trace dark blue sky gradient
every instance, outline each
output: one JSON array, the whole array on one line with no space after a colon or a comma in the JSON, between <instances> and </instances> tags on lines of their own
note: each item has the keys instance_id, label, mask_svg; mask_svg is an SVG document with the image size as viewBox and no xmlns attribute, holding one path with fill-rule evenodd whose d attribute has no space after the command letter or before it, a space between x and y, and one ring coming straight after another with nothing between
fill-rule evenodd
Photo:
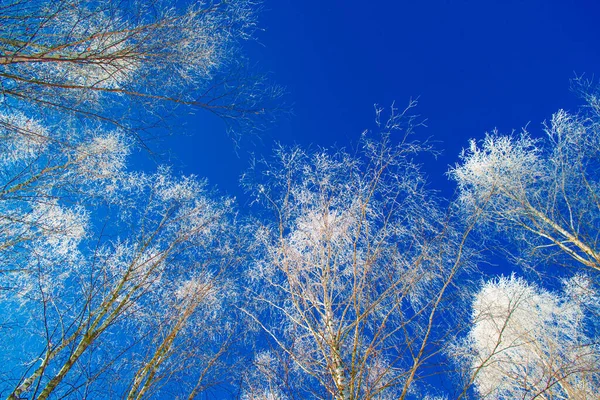
<instances>
[{"instance_id":1,"label":"dark blue sky gradient","mask_svg":"<svg viewBox=\"0 0 600 400\"><path fill-rule=\"evenodd\" d=\"M238 178L247 166L249 152L269 154L274 142L319 146L347 146L355 143L363 129L374 127L373 103L387 107L395 100L398 107L403 107L411 97L420 97L417 113L426 118L428 127L418 130L419 138L431 137L443 153L437 160L423 158L432 187L450 195L454 187L443 175L471 137L481 138L485 132L497 127L502 132L517 130L529 123L531 133L540 134L541 122L560 108L576 110L581 101L569 89L569 81L577 72L590 78L600 70L600 23L600 6L596 1L506 0L475 0L453 1L431 0L408 1L376 0L265 0L259 24L265 30L257 33L258 42L246 44L248 56L261 70L270 72L272 81L286 87L286 101L292 105L293 114L280 119L256 141L243 141L237 152L223 132L220 123L201 113L182 122L182 131L191 135L186 137L176 136L167 142L178 158L174 160L177 170L206 177L224 193L240 196Z\"/></svg>"}]
</instances>

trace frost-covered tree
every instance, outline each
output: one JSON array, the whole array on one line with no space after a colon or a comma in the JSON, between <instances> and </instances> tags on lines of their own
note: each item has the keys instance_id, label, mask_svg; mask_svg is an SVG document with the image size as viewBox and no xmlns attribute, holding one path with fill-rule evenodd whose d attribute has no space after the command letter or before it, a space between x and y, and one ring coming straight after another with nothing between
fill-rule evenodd
<instances>
[{"instance_id":1,"label":"frost-covered tree","mask_svg":"<svg viewBox=\"0 0 600 400\"><path fill-rule=\"evenodd\" d=\"M248 376L246 398L328 398L343 399L406 398L416 393L416 383L439 352L439 342L453 331L441 316L453 289L452 284L463 263L461 252L464 238L454 230L449 218L425 189L425 180L412 158L426 147L410 140L411 120L407 115L410 106L403 114L394 109L390 119L382 124L380 137L365 133L356 152L303 151L298 148L277 150L275 161L267 161L255 171L263 176L249 180L258 199L272 216L252 224L255 237L254 261L248 275L253 306L245 309L253 322L264 331L270 347L259 350L255 358L255 371Z\"/></svg>"},{"instance_id":2,"label":"frost-covered tree","mask_svg":"<svg viewBox=\"0 0 600 400\"><path fill-rule=\"evenodd\" d=\"M467 218L478 222L487 236L492 228L500 233L497 244L509 253L521 266L538 268L541 276L563 277L566 271L556 271L556 265L582 269L586 276L578 275L566 282L563 294L557 294L542 288L556 288L556 281L539 281L538 285L530 285L519 279L502 279L487 283L476 298L474 324L469 337L472 357L468 363L474 370L473 378L480 394L494 398L561 398L585 399L597 397L598 383L598 350L597 345L598 319L597 298L591 295L597 286L600 269L600 250L598 236L600 221L599 203L600 109L596 94L586 86L587 107L575 114L560 109L544 126L546 137L535 139L526 130L519 134L503 135L494 131L479 142L472 140L469 148L463 151L460 162L450 171L450 175L458 184L460 202ZM518 253L512 252L512 246L516 246Z\"/></svg>"},{"instance_id":3,"label":"frost-covered tree","mask_svg":"<svg viewBox=\"0 0 600 400\"><path fill-rule=\"evenodd\" d=\"M89 202L101 193L108 194L114 187L114 181L123 171L126 158L130 151L130 143L121 131L84 130L76 131L57 127L47 128L42 120L29 118L20 112L10 113L0 113L0 151L2 155L0 162L0 271L13 268L22 251L29 251L36 247L52 249L54 254L69 254L84 236L89 216L79 204L84 199ZM79 200L69 199L76 195Z\"/></svg>"},{"instance_id":4,"label":"frost-covered tree","mask_svg":"<svg viewBox=\"0 0 600 400\"><path fill-rule=\"evenodd\" d=\"M523 258L527 261L539 257L550 258L555 262L586 267L600 272L600 247L598 232L600 224L600 169L600 103L595 95L588 95L588 108L578 115L559 110L545 126L546 138L535 140L526 131L518 135L501 135L496 132L487 135L481 143L472 140L469 148L462 153L462 162L450 171L451 177L457 181L460 191L460 199L467 212L509 234L525 250Z\"/></svg>"},{"instance_id":5,"label":"frost-covered tree","mask_svg":"<svg viewBox=\"0 0 600 400\"><path fill-rule=\"evenodd\" d=\"M0 160L0 334L0 393L11 398L53 398L73 396L87 398L126 397L132 399L163 396L167 393L190 397L223 380L222 357L232 341L235 325L229 316L235 296L227 271L236 258L232 244L233 230L228 217L230 202L225 199L214 199L201 182L192 177L177 178L165 167L152 174L128 171L125 162L132 145L129 137L118 131L73 131L70 126L47 128L40 122L15 113L0 115L0 140L3 156Z\"/></svg>"},{"instance_id":6,"label":"frost-covered tree","mask_svg":"<svg viewBox=\"0 0 600 400\"><path fill-rule=\"evenodd\" d=\"M468 336L453 352L469 371L469 384L473 384L480 398L493 399L574 399L581 400L597 398L600 387L600 349L596 338L589 336L590 313L586 311L591 303L595 304L596 312L599 305L597 294L591 288L589 278L579 275L563 282L563 289L561 293L550 292L513 276L509 278L504 277L486 282L474 298L472 322Z\"/></svg>"},{"instance_id":7,"label":"frost-covered tree","mask_svg":"<svg viewBox=\"0 0 600 400\"><path fill-rule=\"evenodd\" d=\"M217 199L194 177L175 177L166 167L150 173L128 171L126 159L144 137L138 128L152 125L180 104L204 108L226 119L246 120L264 112L258 105L263 83L245 74L236 44L254 31L256 3L244 0L200 2L161 1L10 0L0 4L0 243L0 396L12 398L138 398L197 397L199 393L228 379L225 374L235 361L226 356L237 337L232 305L237 299L228 267L238 262L229 199Z\"/></svg>"},{"instance_id":8,"label":"frost-covered tree","mask_svg":"<svg viewBox=\"0 0 600 400\"><path fill-rule=\"evenodd\" d=\"M90 1L86 0L7 0L0 5L0 112L16 108L32 116L31 112L46 114L56 112L55 118L64 119L68 114L131 128L146 127L164 117L165 109L183 104L208 110L227 120L244 122L264 113L265 104L260 101L268 95L262 80L246 71L239 53L238 42L251 36L255 28L255 13L258 7L252 0L178 2L169 0Z\"/></svg>"}]
</instances>

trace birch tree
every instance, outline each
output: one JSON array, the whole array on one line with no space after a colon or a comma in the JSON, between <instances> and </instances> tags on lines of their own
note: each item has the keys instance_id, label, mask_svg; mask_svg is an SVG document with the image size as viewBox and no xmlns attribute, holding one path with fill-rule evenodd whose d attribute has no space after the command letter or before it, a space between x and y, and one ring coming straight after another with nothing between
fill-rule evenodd
<instances>
[{"instance_id":1,"label":"birch tree","mask_svg":"<svg viewBox=\"0 0 600 400\"><path fill-rule=\"evenodd\" d=\"M579 275L563 282L563 292L557 293L551 292L513 276L509 278L503 277L486 282L474 298L472 324L468 337L454 352L469 370L469 383L474 385L480 398L493 399L575 399L582 400L596 398L600 385L600 350L596 338L589 335L590 320L589 305L593 303L597 312L598 298L588 277Z\"/></svg>"},{"instance_id":2,"label":"birch tree","mask_svg":"<svg viewBox=\"0 0 600 400\"><path fill-rule=\"evenodd\" d=\"M463 266L462 249L464 237L456 231L448 217L426 190L424 178L411 158L428 147L410 140L414 119L408 115L413 102L403 113L393 109L391 119L381 122L382 135L364 134L356 153L319 151L306 152L298 148L277 150L275 162L266 162L260 170L263 178L254 186L257 199L272 213L270 219L254 223L256 240L255 257L249 276L254 307L245 309L253 323L265 332L270 347L260 349L255 356L256 371L248 378L246 398L331 398L338 399L407 398L415 394L422 372L439 353L441 340L452 331L441 316L453 289L453 282Z\"/></svg>"},{"instance_id":3,"label":"birch tree","mask_svg":"<svg viewBox=\"0 0 600 400\"><path fill-rule=\"evenodd\" d=\"M460 199L468 215L474 212L485 216L481 220L514 238L523 251L522 259L528 262L542 259L567 265L575 265L600 272L600 253L597 234L600 223L599 202L598 161L600 142L599 108L597 98L592 93L588 97L589 107L578 115L559 110L545 126L546 138L534 139L525 131L518 135L501 135L497 131L487 135L481 143L472 140L469 148L463 151L461 163L450 171L450 176L457 181L460 192Z\"/></svg>"},{"instance_id":4,"label":"birch tree","mask_svg":"<svg viewBox=\"0 0 600 400\"><path fill-rule=\"evenodd\" d=\"M225 357L237 337L231 304L236 298L229 267L239 263L230 216L231 200L214 198L200 181L193 177L175 177L166 167L154 173L132 172L127 167L127 157L145 137L137 128L154 124L179 105L205 108L224 118L242 121L264 112L257 106L263 83L243 73L236 43L249 37L254 29L256 4L250 1L192 2L182 9L179 1L31 1L13 0L0 4L0 244L0 361L0 394L9 398L118 397L131 398L196 397L208 388L227 382L225 365L232 368L232 360Z\"/></svg>"},{"instance_id":5,"label":"birch tree","mask_svg":"<svg viewBox=\"0 0 600 400\"><path fill-rule=\"evenodd\" d=\"M595 294L600 263L597 234L599 223L598 202L599 108L595 93L587 91L588 106L576 115L560 109L544 127L546 137L535 139L526 131L518 135L487 134L483 142L472 140L469 148L461 153L462 160L449 174L459 185L459 198L467 218L477 218L486 235L493 229L500 233L497 243L524 267L535 266L543 279L534 285L517 278L504 278L486 283L474 300L473 326L467 340L468 355L466 363L471 367L470 381L483 398L558 398L585 399L597 397L598 385L598 300ZM556 270L557 265L579 269L586 274ZM563 293L551 291L543 287L556 288L556 281L563 281ZM517 255L511 250L515 244ZM571 274L570 280L562 277Z\"/></svg>"},{"instance_id":6,"label":"birch tree","mask_svg":"<svg viewBox=\"0 0 600 400\"><path fill-rule=\"evenodd\" d=\"M154 173L133 172L126 169L126 159L132 145L131 138L118 131L73 132L69 127L51 129L21 114L0 115L9 122L0 129L0 142L5 156L0 161L0 261L0 332L3 344L0 350L0 392L9 398L49 398L75 396L88 398L125 397L132 399L161 397L165 391L192 398L208 387L223 382L222 356L232 342L235 325L225 317L231 307L225 303L236 299L227 268L237 261L232 243L233 231L227 215L231 203L226 199L213 199L203 184L193 177L176 178L166 167Z\"/></svg>"}]
</instances>

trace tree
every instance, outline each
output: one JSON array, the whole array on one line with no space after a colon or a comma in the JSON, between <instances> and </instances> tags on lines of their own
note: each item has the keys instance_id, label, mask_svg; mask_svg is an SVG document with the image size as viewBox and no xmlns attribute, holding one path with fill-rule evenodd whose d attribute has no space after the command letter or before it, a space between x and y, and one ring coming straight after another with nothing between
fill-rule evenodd
<instances>
[{"instance_id":1,"label":"tree","mask_svg":"<svg viewBox=\"0 0 600 400\"><path fill-rule=\"evenodd\" d=\"M558 278L570 274L569 270L557 271L555 265L585 270L586 275L577 274L563 282L565 289L560 295L518 279L500 279L486 284L475 299L473 324L466 347L470 349L466 362L471 368L470 383L474 383L480 395L495 398L594 398L598 389L598 348L595 342L598 330L598 303L595 295L600 267L600 252L598 244L599 209L598 205L600 133L600 109L597 97L586 84L585 97L589 106L576 115L560 109L544 127L546 138L533 139L526 130L519 135L488 134L480 144L472 140L469 149L462 151L461 160L448 174L459 183L459 199L466 217L478 223L486 235L491 227L501 233L498 243L502 250L514 257L511 245L518 246L516 260L521 266L543 268L546 278L538 284L555 289Z\"/></svg>"},{"instance_id":2,"label":"tree","mask_svg":"<svg viewBox=\"0 0 600 400\"><path fill-rule=\"evenodd\" d=\"M600 251L597 232L600 223L599 202L600 188L598 159L600 150L600 104L594 95L588 95L588 111L575 116L563 110L558 111L545 127L546 140L534 139L525 131L519 136L500 135L496 132L487 135L480 145L472 141L469 149L462 153L462 162L450 171L450 176L457 181L460 192L460 199L468 214L477 210L483 220L501 230L510 231L513 238L525 248L525 259L548 257L556 262L572 265L572 260L577 265L600 272Z\"/></svg>"},{"instance_id":3,"label":"tree","mask_svg":"<svg viewBox=\"0 0 600 400\"><path fill-rule=\"evenodd\" d=\"M356 153L319 151L308 153L297 148L277 150L275 162L264 162L260 184L250 181L258 200L274 215L263 222L253 222L256 241L253 264L248 274L252 283L249 294L254 304L243 309L266 334L267 347L256 352L255 370L248 379L246 398L330 398L341 399L406 398L416 392L416 383L439 355L441 341L452 335L452 329L441 316L454 292L453 283L464 264L463 253L465 236L456 231L450 217L444 214L425 188L425 182L412 156L428 147L409 140L414 118L407 115L413 103L403 113L393 109L390 119L381 126L383 133L375 140L366 132Z\"/></svg>"},{"instance_id":4,"label":"tree","mask_svg":"<svg viewBox=\"0 0 600 400\"><path fill-rule=\"evenodd\" d=\"M5 156L0 161L2 188L0 195L0 263L1 311L0 330L2 335L0 392L10 398L45 398L71 396L140 398L168 393L192 397L209 386L222 382L222 356L231 344L236 327L229 319L232 285L228 270L237 261L234 250L228 199L212 199L202 183L192 177L176 178L165 167L152 174L127 171L125 162L132 144L128 136L118 132L73 132L69 128L48 130L39 122L17 114L0 116L9 120L10 130L0 128L0 140Z\"/></svg>"},{"instance_id":5,"label":"tree","mask_svg":"<svg viewBox=\"0 0 600 400\"><path fill-rule=\"evenodd\" d=\"M113 124L128 129L151 126L164 117L165 111L179 105L198 107L211 111L228 121L245 123L264 113L264 101L269 95L263 80L244 70L236 43L251 36L255 28L255 12L257 5L250 0L190 2L184 11L171 0L138 1L39 0L10 0L0 5L0 95L0 112L16 109L31 116L50 114L61 120L70 115Z\"/></svg>"},{"instance_id":6,"label":"tree","mask_svg":"<svg viewBox=\"0 0 600 400\"><path fill-rule=\"evenodd\" d=\"M215 198L195 177L177 178L164 166L154 173L133 172L127 169L127 155L144 140L136 119L148 127L178 105L199 106L226 118L242 122L264 112L258 105L262 82L241 74L235 42L248 37L254 28L255 3L250 1L192 2L183 13L170 1L13 1L0 5L0 195L0 333L3 339L0 351L0 393L11 398L101 397L139 398L173 396L193 398L210 387L228 382L231 375L224 374L240 360L226 359L239 333L232 307L237 298L230 267L239 263L236 234L231 221L231 200Z\"/></svg>"},{"instance_id":7,"label":"tree","mask_svg":"<svg viewBox=\"0 0 600 400\"><path fill-rule=\"evenodd\" d=\"M468 337L453 352L469 370L469 384L474 384L477 392L481 398L500 399L518 398L525 399L596 399L600 384L600 349L593 337L588 336L589 313L586 313L586 304L593 302L598 305L598 298L586 277L580 275L564 281L563 293L555 294L513 276L509 278L504 277L486 282L474 298L472 324Z\"/></svg>"}]
</instances>

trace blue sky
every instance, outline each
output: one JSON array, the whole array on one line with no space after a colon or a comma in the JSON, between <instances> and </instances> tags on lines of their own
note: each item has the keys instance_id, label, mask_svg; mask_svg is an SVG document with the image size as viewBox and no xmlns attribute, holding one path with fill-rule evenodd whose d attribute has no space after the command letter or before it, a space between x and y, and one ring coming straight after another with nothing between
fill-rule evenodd
<instances>
[{"instance_id":1,"label":"blue sky","mask_svg":"<svg viewBox=\"0 0 600 400\"><path fill-rule=\"evenodd\" d=\"M291 105L292 114L279 119L257 138L243 142L237 152L219 124L202 113L183 121L181 130L189 136L176 136L166 143L178 157L171 160L182 172L206 177L223 192L240 197L238 178L248 165L248 153L269 154L274 142L318 146L350 146L364 129L374 127L373 103L388 107L394 100L399 107L405 105L411 97L419 97L418 113L427 120L427 127L418 130L419 138L432 138L443 153L437 160L424 158L424 166L433 187L451 195L452 186L443 175L449 165L454 164L460 151L471 137L481 138L485 132L497 127L502 132L517 130L528 123L531 133L540 134L541 122L560 108L575 110L581 102L569 89L569 80L577 74L592 78L600 66L600 24L596 23L600 5L593 1L511 0L426 0L420 1L360 0L265 0L256 41L245 44L248 57L276 83L286 87L285 101Z\"/></svg>"}]
</instances>

